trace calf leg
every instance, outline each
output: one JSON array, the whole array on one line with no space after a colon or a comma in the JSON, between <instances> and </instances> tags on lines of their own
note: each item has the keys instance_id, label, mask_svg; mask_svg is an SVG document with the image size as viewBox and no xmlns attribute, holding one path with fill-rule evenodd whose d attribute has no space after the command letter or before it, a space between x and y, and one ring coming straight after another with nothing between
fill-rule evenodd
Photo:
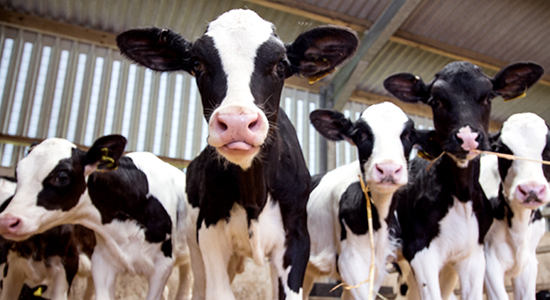
<instances>
[{"instance_id":1,"label":"calf leg","mask_svg":"<svg viewBox=\"0 0 550 300\"><path fill-rule=\"evenodd\" d=\"M91 260L93 266L92 271L91 269L95 288L96 299L109 300L115 300L115 294L116 280L118 273L117 269L113 265L109 263L108 258L111 256L104 257L102 252L106 250L99 248L101 247L96 247L92 255Z\"/></svg>"},{"instance_id":2,"label":"calf leg","mask_svg":"<svg viewBox=\"0 0 550 300\"><path fill-rule=\"evenodd\" d=\"M420 293L421 299L426 300L442 300L439 279L439 272L442 265L441 260L435 251L430 251L427 249L422 250L424 251L417 252L414 258L410 261L410 265L414 273L419 293Z\"/></svg>"},{"instance_id":3,"label":"calf leg","mask_svg":"<svg viewBox=\"0 0 550 300\"><path fill-rule=\"evenodd\" d=\"M235 299L230 286L230 279L227 271L229 262L232 252L230 243L225 235L225 230L226 224L224 220L220 220L217 224L208 226L208 228L205 223L198 231L199 248L202 255L204 266L206 281L206 287L205 300L217 300L222 299L231 300Z\"/></svg>"},{"instance_id":4,"label":"calf leg","mask_svg":"<svg viewBox=\"0 0 550 300\"><path fill-rule=\"evenodd\" d=\"M513 287L514 299L530 299L534 300L536 296L536 281L538 268L538 264L536 256L532 256L528 264L524 268L518 277L512 279Z\"/></svg>"},{"instance_id":5,"label":"calf leg","mask_svg":"<svg viewBox=\"0 0 550 300\"><path fill-rule=\"evenodd\" d=\"M370 293L375 295L377 291L377 287L374 287L374 291L369 291L370 287L369 282L363 282L368 279L370 280L370 263L371 259L370 254L370 245L366 244L360 242L359 238L348 230L348 238L341 242L342 250L338 259L338 266L343 282L351 286L356 286L362 282L364 283L356 288L349 290L355 300L368 299Z\"/></svg>"},{"instance_id":6,"label":"calf leg","mask_svg":"<svg viewBox=\"0 0 550 300\"><path fill-rule=\"evenodd\" d=\"M164 256L164 253L160 252L155 260L155 268L153 274L150 275L148 279L149 287L147 295L146 300L155 300L160 299L167 300L163 292L165 290L166 284L171 273L173 268L174 259L171 257Z\"/></svg>"},{"instance_id":7,"label":"calf leg","mask_svg":"<svg viewBox=\"0 0 550 300\"><path fill-rule=\"evenodd\" d=\"M477 245L475 249L472 250L472 254L467 258L456 263L455 268L460 278L461 298L464 299L483 299L483 281L486 263L482 245Z\"/></svg>"},{"instance_id":8,"label":"calf leg","mask_svg":"<svg viewBox=\"0 0 550 300\"><path fill-rule=\"evenodd\" d=\"M486 270L484 275L485 291L487 295L488 300L506 299L508 297L505 286L504 277L504 270L497 257L493 255L487 254L486 257Z\"/></svg>"}]
</instances>

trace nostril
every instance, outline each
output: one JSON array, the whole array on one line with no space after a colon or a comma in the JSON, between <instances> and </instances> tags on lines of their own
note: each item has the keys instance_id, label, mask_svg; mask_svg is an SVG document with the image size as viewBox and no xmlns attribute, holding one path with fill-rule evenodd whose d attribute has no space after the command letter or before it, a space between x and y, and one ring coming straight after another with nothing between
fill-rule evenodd
<instances>
[{"instance_id":1,"label":"nostril","mask_svg":"<svg viewBox=\"0 0 550 300\"><path fill-rule=\"evenodd\" d=\"M18 219L16 219L15 222L14 222L8 226L12 229L13 229L17 227L18 227L19 223L20 225L20 220Z\"/></svg>"},{"instance_id":2,"label":"nostril","mask_svg":"<svg viewBox=\"0 0 550 300\"><path fill-rule=\"evenodd\" d=\"M384 170L377 164L375 166L377 171L381 174L384 174Z\"/></svg>"},{"instance_id":3,"label":"nostril","mask_svg":"<svg viewBox=\"0 0 550 300\"><path fill-rule=\"evenodd\" d=\"M526 191L520 184L518 187L518 190L522 196L526 196L528 195L528 191Z\"/></svg>"},{"instance_id":4,"label":"nostril","mask_svg":"<svg viewBox=\"0 0 550 300\"><path fill-rule=\"evenodd\" d=\"M395 170L394 174L396 174L396 175L400 173L402 170L403 169L402 166L400 166Z\"/></svg>"},{"instance_id":5,"label":"nostril","mask_svg":"<svg viewBox=\"0 0 550 300\"><path fill-rule=\"evenodd\" d=\"M253 122L249 124L248 128L252 130L258 123L257 121L253 121Z\"/></svg>"}]
</instances>

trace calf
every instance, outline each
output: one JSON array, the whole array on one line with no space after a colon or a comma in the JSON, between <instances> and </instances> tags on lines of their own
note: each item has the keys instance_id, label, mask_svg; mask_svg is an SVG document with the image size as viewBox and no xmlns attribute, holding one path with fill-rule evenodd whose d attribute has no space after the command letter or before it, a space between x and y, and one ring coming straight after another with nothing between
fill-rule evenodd
<instances>
[{"instance_id":1,"label":"calf","mask_svg":"<svg viewBox=\"0 0 550 300\"><path fill-rule=\"evenodd\" d=\"M174 264L182 264L180 277L186 278L187 251L183 229L186 211L186 196L184 190L185 174L149 153L132 153L122 157L126 139L118 134L99 138L87 152L77 149L75 145L66 140L56 138L48 139L34 147L28 155L20 161L16 169L18 178L17 189L10 203L0 215L0 233L6 238L20 241L59 225L70 223L80 224L95 231L97 242L91 260L96 299L114 299L116 275L124 271L145 275L150 282L146 300L161 299L165 285ZM180 286L179 297L187 297L184 281Z\"/></svg>"},{"instance_id":2,"label":"calf","mask_svg":"<svg viewBox=\"0 0 550 300\"><path fill-rule=\"evenodd\" d=\"M550 195L548 182L550 178L550 167L539 163L520 160L508 160L491 155L481 157L480 182L487 196L495 205L494 221L485 238L485 254L486 260L485 287L488 299L507 299L504 277L511 277L513 282L514 299L535 299L537 270L536 247L545 231L545 223L538 208L550 201ZM544 120L532 113L513 114L503 125L492 146L495 151L535 160L550 160L550 132Z\"/></svg>"},{"instance_id":3,"label":"calf","mask_svg":"<svg viewBox=\"0 0 550 300\"><path fill-rule=\"evenodd\" d=\"M368 233L366 201L358 179L359 174L370 188L370 196L372 207L376 275L374 281L374 289L370 294L376 295L386 275L386 264L398 246L395 235L399 232L394 213L396 204L392 200L393 193L400 187L406 184L408 175L407 167L409 154L413 146L423 135L414 129L413 121L399 108L391 103L387 102L371 106L363 112L360 119L354 123L338 112L323 110L318 110L311 113L310 118L316 129L325 137L332 140L347 140L357 147L359 160L338 168L317 179L308 204L308 227L311 239L310 257L304 285L307 297L316 277L329 275L341 279L348 284L354 286L369 278L369 271L371 260L371 247ZM369 295L369 284L364 284L350 291L353 299L368 299Z\"/></svg>"},{"instance_id":4,"label":"calf","mask_svg":"<svg viewBox=\"0 0 550 300\"><path fill-rule=\"evenodd\" d=\"M95 237L92 231L77 225L61 225L34 236L24 241L18 242L10 241L0 237L0 282L1 294L0 299L4 300L15 299L41 299L35 296L43 295L49 299L67 299L70 287L75 275L79 274L90 279L88 283L91 288L90 258L95 242ZM16 189L16 178L0 177L0 212L5 209ZM91 293L87 293L83 299L91 299Z\"/></svg>"},{"instance_id":5,"label":"calf","mask_svg":"<svg viewBox=\"0 0 550 300\"><path fill-rule=\"evenodd\" d=\"M136 62L158 71L184 70L195 76L202 100L204 115L208 123L208 146L190 163L187 173L187 191L196 229L190 235L194 243L191 248L196 297L200 299L234 299L229 283L235 268L226 273L234 258L250 256L260 265L268 255L277 276L279 288L275 290L274 298L302 299L302 283L309 253L309 238L307 230L306 205L309 195L310 177L294 129L285 113L278 107L285 78L295 74L315 80L332 72L355 52L358 42L356 35L349 29L332 26L317 27L303 33L291 44L286 45L276 36L273 24L264 20L251 10L233 10L223 14L209 24L204 35L192 43L170 30L153 28L132 30L119 35L117 40L122 53Z\"/></svg>"},{"instance_id":6,"label":"calf","mask_svg":"<svg viewBox=\"0 0 550 300\"><path fill-rule=\"evenodd\" d=\"M406 102L424 102L432 107L435 131L424 147L425 152L435 157L444 151L444 155L427 170L428 162L422 159L414 159L410 165L410 183L395 194L398 204L397 210L402 232L403 254L412 267L422 299L442 299L438 276L441 269L446 265L452 266L457 272L460 279L462 299L481 299L483 292L483 278L485 267L485 259L483 251L483 240L492 222L492 212L490 203L484 195L479 182L480 161L477 154L471 150L488 148L488 129L492 98L500 94L505 100L519 96L543 75L543 68L533 63L517 63L503 68L493 79L484 74L480 68L468 62L453 62L444 67L428 85L417 76L406 73L390 76L384 82L385 88L399 99Z\"/></svg>"}]
</instances>

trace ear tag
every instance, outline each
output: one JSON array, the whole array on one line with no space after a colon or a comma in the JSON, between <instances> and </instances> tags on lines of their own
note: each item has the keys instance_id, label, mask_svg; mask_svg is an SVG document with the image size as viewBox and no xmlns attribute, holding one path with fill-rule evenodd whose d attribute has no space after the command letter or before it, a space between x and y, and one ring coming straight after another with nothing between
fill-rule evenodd
<instances>
[{"instance_id":1,"label":"ear tag","mask_svg":"<svg viewBox=\"0 0 550 300\"><path fill-rule=\"evenodd\" d=\"M513 98L509 99L504 99L505 102L510 101L517 99L522 98L526 96L526 89L523 93Z\"/></svg>"},{"instance_id":2,"label":"ear tag","mask_svg":"<svg viewBox=\"0 0 550 300\"><path fill-rule=\"evenodd\" d=\"M335 68L324 73L308 77L308 80L309 84L313 84L318 81L331 74L335 71Z\"/></svg>"},{"instance_id":3,"label":"ear tag","mask_svg":"<svg viewBox=\"0 0 550 300\"><path fill-rule=\"evenodd\" d=\"M33 292L33 296L37 297L41 297L42 295L42 286L40 286Z\"/></svg>"},{"instance_id":4,"label":"ear tag","mask_svg":"<svg viewBox=\"0 0 550 300\"><path fill-rule=\"evenodd\" d=\"M97 171L102 172L114 171L118 168L118 164L116 163L114 159L108 156L109 150L108 148L102 148L101 151L102 155L100 161L97 166Z\"/></svg>"},{"instance_id":5,"label":"ear tag","mask_svg":"<svg viewBox=\"0 0 550 300\"><path fill-rule=\"evenodd\" d=\"M422 150L420 150L417 152L417 156L426 160L431 161L435 159L435 157Z\"/></svg>"}]
</instances>

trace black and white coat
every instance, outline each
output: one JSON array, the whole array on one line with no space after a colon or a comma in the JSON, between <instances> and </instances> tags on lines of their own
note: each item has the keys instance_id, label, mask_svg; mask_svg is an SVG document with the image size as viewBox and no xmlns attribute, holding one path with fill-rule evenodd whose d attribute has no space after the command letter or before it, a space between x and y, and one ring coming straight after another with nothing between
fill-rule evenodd
<instances>
[{"instance_id":1,"label":"black and white coat","mask_svg":"<svg viewBox=\"0 0 550 300\"><path fill-rule=\"evenodd\" d=\"M480 164L478 155L471 150L488 150L488 129L492 98L500 94L505 100L517 97L538 80L543 73L542 67L531 63L517 63L504 68L493 79L484 74L480 68L468 62L453 62L441 69L429 84L425 84L418 76L406 73L390 76L383 82L386 89L402 101L411 102L424 102L432 107L435 131L423 150L436 157L444 150L444 155L427 170L429 163L421 159L415 159L411 162L409 184L394 195L398 201L398 216L402 231L403 254L411 266L417 282L417 287L422 299L439 299L448 297L440 292L439 272L446 266L454 268L459 276L461 287L461 298L466 299L483 299L483 278L485 270L485 258L483 250L483 241L492 221L492 207L483 192L479 183ZM443 289L449 293L453 289Z\"/></svg>"},{"instance_id":2,"label":"black and white coat","mask_svg":"<svg viewBox=\"0 0 550 300\"><path fill-rule=\"evenodd\" d=\"M316 278L322 276L330 276L354 286L368 279L371 261L371 247L368 233L366 201L357 176L361 176L370 189L370 197L372 204L376 272L372 295L376 295L386 275L386 263L395 256L395 252L398 247L397 237L399 229L394 215L396 202L392 202L393 193L400 187L406 184L408 179L407 163L410 152L414 144L422 138L422 134L414 129L414 123L400 108L389 102L369 106L362 114L355 124L338 112L317 110L311 113L310 118L318 131L331 140L347 140L357 147L359 160L331 171L324 175L315 177L308 205L308 228L311 239L310 257L304 285L307 296ZM369 284L363 284L357 288L344 292L343 298L362 299L369 299Z\"/></svg>"},{"instance_id":3,"label":"black and white coat","mask_svg":"<svg viewBox=\"0 0 550 300\"><path fill-rule=\"evenodd\" d=\"M233 10L223 14L209 24L205 34L191 43L170 30L154 28L130 30L118 36L117 40L123 54L136 62L157 71L185 70L195 76L201 96L205 118L208 123L208 146L188 167L187 186L192 224L188 233L195 281L194 298L207 300L234 299L229 283L235 272L234 261L244 257L252 257L257 264L263 264L267 255L272 263L274 278L274 299L301 299L303 278L309 253L309 236L307 231L306 206L309 195L310 176L300 149L295 131L284 111L278 107L285 78L295 74L315 79L330 73L354 53L358 43L355 33L346 28L331 26L318 27L303 33L291 44L285 45L275 33L273 24L264 20L251 10Z\"/></svg>"},{"instance_id":4,"label":"black and white coat","mask_svg":"<svg viewBox=\"0 0 550 300\"><path fill-rule=\"evenodd\" d=\"M514 299L535 299L536 290L537 268L536 248L545 231L545 222L538 208L550 202L550 167L539 163L520 160L511 161L491 155L481 157L480 182L487 196L493 203L495 207L494 221L485 238L485 255L486 259L485 288L489 300L508 299L504 278L512 278ZM495 151L538 161L550 159L549 129L544 120L532 113L514 114L505 121L500 131L496 135L492 146Z\"/></svg>"},{"instance_id":5,"label":"black and white coat","mask_svg":"<svg viewBox=\"0 0 550 300\"><path fill-rule=\"evenodd\" d=\"M182 171L162 161L151 153L135 152L122 157L126 139L118 134L99 138L87 152L77 149L75 145L66 140L56 138L48 139L35 146L29 154L19 162L16 169L17 179L17 189L10 203L0 215L0 233L6 238L20 241L59 225L66 224L79 224L95 231L97 243L91 258L93 280L97 299L114 299L116 276L121 273L142 274L149 280L148 300L162 299L166 283L174 265L179 265L182 280L178 294L181 300L190 297L190 282L186 282L189 266L189 255L183 226L186 221L185 175Z\"/></svg>"}]
</instances>

